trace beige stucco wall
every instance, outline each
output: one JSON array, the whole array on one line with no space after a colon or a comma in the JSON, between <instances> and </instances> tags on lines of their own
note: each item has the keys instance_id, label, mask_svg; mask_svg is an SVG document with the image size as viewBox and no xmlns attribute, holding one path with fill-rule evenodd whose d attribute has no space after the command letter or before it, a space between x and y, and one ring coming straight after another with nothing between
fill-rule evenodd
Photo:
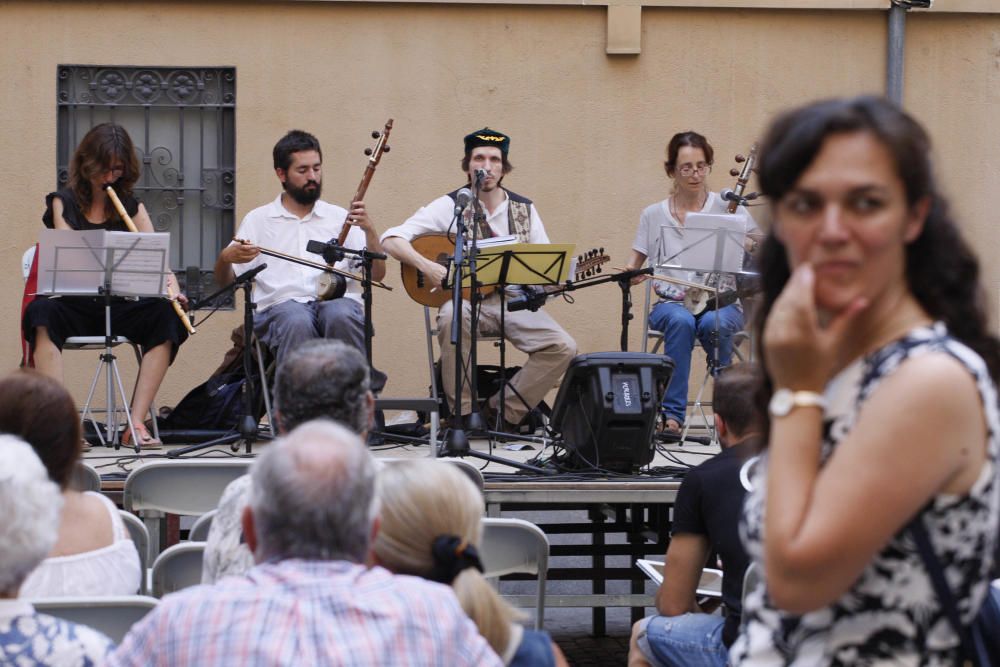
<instances>
[{"instance_id":1,"label":"beige stucco wall","mask_svg":"<svg viewBox=\"0 0 1000 667\"><path fill-rule=\"evenodd\" d=\"M732 185L727 173L733 154L747 149L774 110L817 97L884 90L886 12L644 7L640 55L606 56L606 8L598 6L532 6L310 2L6 2L0 3L0 93L4 102L0 170L6 231L0 239L4 313L0 367L16 366L21 251L36 239L43 198L55 181L55 77L57 64L222 65L237 67L237 219L278 192L269 157L274 140L292 126L318 134L326 151L325 193L339 204L353 192L363 169L368 132L394 117L393 140L369 191L368 204L381 229L397 223L422 204L460 183L461 136L485 123L512 134L510 188L534 198L553 240L607 248L616 266L625 262L641 208L667 194L661 164L664 143L675 130L694 128L707 134L718 150L713 189ZM996 128L1000 75L1000 14L932 12L909 15L906 54L906 104L929 127L937 143L943 181L984 262L991 303L997 303L1000 275L993 262L1000 237L990 199L1000 188L1000 133ZM376 294L375 362L392 375L388 395L418 394L427 386L421 310L399 290ZM547 307L578 340L581 351L617 349L619 291L610 285L578 293L575 306L555 302ZM172 404L216 366L239 314L227 313L209 320L183 349L161 392L161 403ZM89 383L94 357L70 354L68 382L78 393ZM638 348L642 314L633 321L632 349ZM389 282L399 287L398 266L391 264Z\"/></svg>"}]
</instances>

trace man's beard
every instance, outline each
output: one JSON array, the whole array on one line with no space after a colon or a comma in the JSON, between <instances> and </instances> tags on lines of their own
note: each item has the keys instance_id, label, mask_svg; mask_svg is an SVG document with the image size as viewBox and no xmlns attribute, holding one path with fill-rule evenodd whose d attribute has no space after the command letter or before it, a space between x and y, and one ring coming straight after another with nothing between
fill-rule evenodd
<instances>
[{"instance_id":1,"label":"man's beard","mask_svg":"<svg viewBox=\"0 0 1000 667\"><path fill-rule=\"evenodd\" d=\"M313 204L320 198L322 186L321 182L310 180L302 188L298 188L286 181L283 186L287 194L295 201L301 205L308 206ZM311 185L315 185L315 189L307 189Z\"/></svg>"}]
</instances>

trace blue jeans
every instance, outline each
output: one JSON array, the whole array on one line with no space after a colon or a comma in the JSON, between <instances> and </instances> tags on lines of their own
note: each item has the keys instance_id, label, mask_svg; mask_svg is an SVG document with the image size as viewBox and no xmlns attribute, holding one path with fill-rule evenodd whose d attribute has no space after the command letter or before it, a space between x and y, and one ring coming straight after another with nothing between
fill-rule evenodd
<instances>
[{"instance_id":1,"label":"blue jeans","mask_svg":"<svg viewBox=\"0 0 1000 667\"><path fill-rule=\"evenodd\" d=\"M638 646L645 657L655 667L726 667L728 659L728 651L722 640L724 620L721 616L697 613L689 613L675 617L657 616L644 618L638 638Z\"/></svg>"},{"instance_id":2,"label":"blue jeans","mask_svg":"<svg viewBox=\"0 0 1000 667\"><path fill-rule=\"evenodd\" d=\"M664 301L657 304L649 315L649 326L662 333L664 340L664 353L674 361L674 371L662 402L662 409L666 416L675 419L680 423L684 422L686 413L691 357L696 337L705 350L710 364L715 370L731 364L733 349L732 335L743 329L744 319L742 309L734 304L715 310L706 311L697 319L679 302ZM717 360L715 339L717 319L719 328L718 353Z\"/></svg>"}]
</instances>

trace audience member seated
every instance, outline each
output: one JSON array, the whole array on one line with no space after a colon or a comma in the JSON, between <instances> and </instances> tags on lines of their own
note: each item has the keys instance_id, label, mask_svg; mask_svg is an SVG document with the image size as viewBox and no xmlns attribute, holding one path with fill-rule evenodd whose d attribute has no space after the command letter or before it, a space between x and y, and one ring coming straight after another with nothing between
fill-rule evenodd
<instances>
[{"instance_id":1,"label":"audience member seated","mask_svg":"<svg viewBox=\"0 0 1000 667\"><path fill-rule=\"evenodd\" d=\"M370 375L367 360L357 349L340 341L329 339L312 339L300 345L286 356L276 375L274 392L276 425L279 432L284 433L309 420L325 417L340 422L365 438L374 416L374 397L370 389ZM242 513L249 503L250 476L246 475L231 482L224 491L208 535L204 559L202 583L213 583L227 575L244 573L254 565L253 556L244 541L241 525Z\"/></svg>"},{"instance_id":2,"label":"audience member seated","mask_svg":"<svg viewBox=\"0 0 1000 667\"><path fill-rule=\"evenodd\" d=\"M93 629L36 612L29 602L19 598L19 590L27 576L56 544L60 510L63 504L58 486L49 480L45 468L31 447L13 435L0 435L0 505L3 509L3 518L0 522L0 665L44 666L71 665L82 667L102 665L113 647L109 639Z\"/></svg>"},{"instance_id":3,"label":"audience member seated","mask_svg":"<svg viewBox=\"0 0 1000 667\"><path fill-rule=\"evenodd\" d=\"M441 461L416 460L402 465L387 465L380 471L381 527L374 544L374 561L394 572L418 576L452 586L463 608L506 665L513 667L546 667L567 664L563 655L545 631L526 630L519 622L523 615L507 603L482 576L482 567L477 551L482 535L481 515L484 504L482 495L468 477L452 465Z\"/></svg>"},{"instance_id":4,"label":"audience member seated","mask_svg":"<svg viewBox=\"0 0 1000 667\"><path fill-rule=\"evenodd\" d=\"M742 465L759 447L761 419L754 403L754 390L758 383L755 367L748 363L726 368L715 380L713 403L714 419L722 451L688 472L679 489L674 509L671 540L666 554L663 581L656 594L657 615L640 620L633 627L629 658L629 666L683 667L694 665L726 666L728 659L728 648L735 640L740 626L742 581L749 561L738 534L738 523L745 494L739 475ZM723 615L708 613L713 609L700 606L696 598L696 589L707 560L713 552L721 559L723 572L722 593Z\"/></svg>"},{"instance_id":5,"label":"audience member seated","mask_svg":"<svg viewBox=\"0 0 1000 667\"><path fill-rule=\"evenodd\" d=\"M49 476L62 490L63 501L57 541L48 556L22 585L21 593L24 598L131 595L138 592L142 574L139 556L115 505L101 493L76 491L68 487L81 455L81 423L74 401L66 389L57 381L35 371L20 370L0 380L0 432L18 435L32 446L47 469Z\"/></svg>"},{"instance_id":6,"label":"audience member seated","mask_svg":"<svg viewBox=\"0 0 1000 667\"><path fill-rule=\"evenodd\" d=\"M419 578L393 574L381 567L368 565L371 545L379 529L375 463L360 437L331 420L317 420L301 426L267 447L252 469L251 503L243 515L244 534L258 564L242 576L228 577L216 584L189 588L169 596L131 630L109 661L111 665L218 666L290 665L499 666L501 662L460 607L451 588Z\"/></svg>"}]
</instances>

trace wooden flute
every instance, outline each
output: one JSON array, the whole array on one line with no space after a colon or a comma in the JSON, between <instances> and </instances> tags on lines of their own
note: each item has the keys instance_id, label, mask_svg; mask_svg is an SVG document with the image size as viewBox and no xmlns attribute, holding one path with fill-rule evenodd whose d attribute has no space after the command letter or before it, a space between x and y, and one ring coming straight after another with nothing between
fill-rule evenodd
<instances>
[{"instance_id":1,"label":"wooden flute","mask_svg":"<svg viewBox=\"0 0 1000 667\"><path fill-rule=\"evenodd\" d=\"M131 232L138 232L138 229L123 205L113 187L109 184L105 188L107 194L123 221ZM180 304L176 299L177 295L173 293L170 285L168 281L167 286L167 291L168 297L171 302L176 313L183 323L189 334L194 334L196 331Z\"/></svg>"}]
</instances>

